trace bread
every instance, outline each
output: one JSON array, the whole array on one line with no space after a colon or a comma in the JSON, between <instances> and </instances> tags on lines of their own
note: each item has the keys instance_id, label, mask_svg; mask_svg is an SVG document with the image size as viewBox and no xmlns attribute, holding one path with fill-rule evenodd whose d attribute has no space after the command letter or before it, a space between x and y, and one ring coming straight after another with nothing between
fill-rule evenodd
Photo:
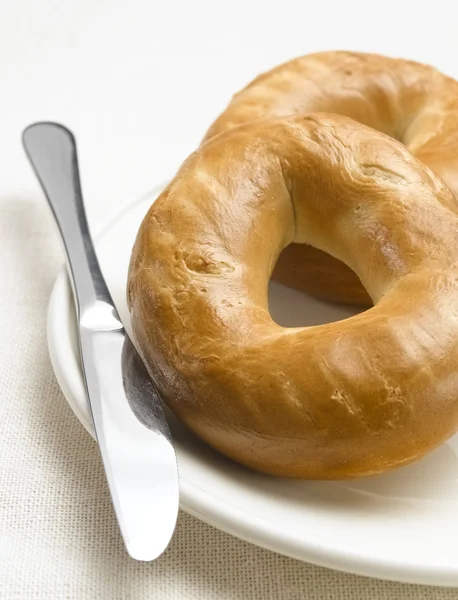
<instances>
[{"instance_id":1,"label":"bread","mask_svg":"<svg viewBox=\"0 0 458 600\"><path fill-rule=\"evenodd\" d=\"M458 237L458 213L454 198L443 182L398 141L344 116L318 113L253 120L214 136L189 157L144 218L133 250L128 281L128 298L135 336L154 381L167 404L197 435L225 455L255 470L283 476L328 479L371 475L413 461L443 442L458 429L458 270L456 252ZM314 327L283 328L270 319L267 298L268 280L282 250L292 242L310 245L339 259L355 272L376 306L348 320ZM420 122L407 128L420 132Z\"/></svg>"},{"instance_id":2,"label":"bread","mask_svg":"<svg viewBox=\"0 0 458 600\"><path fill-rule=\"evenodd\" d=\"M458 83L431 67L414 62L371 54L344 52L322 52L298 58L261 75L235 96L227 108L206 133L206 140L223 131L254 119L323 111L345 115L387 134L405 144L409 150L441 177L458 198ZM370 305L371 300L355 274L342 262L307 245L292 244L282 252L271 278L323 299L360 305Z\"/></svg>"}]
</instances>

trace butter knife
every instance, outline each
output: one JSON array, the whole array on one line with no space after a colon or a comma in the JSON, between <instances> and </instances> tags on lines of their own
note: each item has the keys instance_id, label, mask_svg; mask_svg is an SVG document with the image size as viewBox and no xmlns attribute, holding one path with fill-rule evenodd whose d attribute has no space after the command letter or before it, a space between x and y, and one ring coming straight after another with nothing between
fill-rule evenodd
<instances>
[{"instance_id":1,"label":"butter knife","mask_svg":"<svg viewBox=\"0 0 458 600\"><path fill-rule=\"evenodd\" d=\"M65 246L77 311L78 328L82 365L94 425L113 505L126 548L131 557L138 560L149 561L159 556L167 546L175 528L179 502L178 473L175 451L161 401L140 357L126 333L100 269L90 234L84 208L79 175L75 138L67 128L55 123L38 123L30 126L23 132L23 145L53 212Z\"/></svg>"}]
</instances>

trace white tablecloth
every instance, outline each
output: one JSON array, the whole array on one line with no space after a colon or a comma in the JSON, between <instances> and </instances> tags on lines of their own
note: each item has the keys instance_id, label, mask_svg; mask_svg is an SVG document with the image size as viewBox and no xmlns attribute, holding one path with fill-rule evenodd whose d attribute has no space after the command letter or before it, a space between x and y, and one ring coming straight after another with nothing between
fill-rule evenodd
<instances>
[{"instance_id":1,"label":"white tablecloth","mask_svg":"<svg viewBox=\"0 0 458 600\"><path fill-rule=\"evenodd\" d=\"M450 0L429 5L385 1L374 10L370 2L320 2L308 9L306 2L251 3L234 0L225 6L218 2L164 2L160 9L147 0L116 1L16 0L0 7L0 455L0 599L58 599L257 600L348 599L401 600L458 599L458 590L403 585L341 574L295 561L244 543L182 513L170 548L153 564L136 563L126 556L117 530L96 446L71 412L54 379L46 347L46 314L48 297L62 257L51 219L19 145L21 128L36 119L60 119L75 128L80 144L80 157L89 215L93 223L169 175L196 143L204 129L233 91L257 72L291 56L322 48L348 47L404 55L431 62L458 76L456 35Z\"/></svg>"}]
</instances>

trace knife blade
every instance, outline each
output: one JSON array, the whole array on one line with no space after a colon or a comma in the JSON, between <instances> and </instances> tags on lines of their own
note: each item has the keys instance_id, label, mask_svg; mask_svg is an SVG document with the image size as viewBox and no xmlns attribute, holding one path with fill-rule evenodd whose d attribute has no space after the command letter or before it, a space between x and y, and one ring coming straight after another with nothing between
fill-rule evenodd
<instances>
[{"instance_id":1,"label":"knife blade","mask_svg":"<svg viewBox=\"0 0 458 600\"><path fill-rule=\"evenodd\" d=\"M79 174L76 144L73 134L60 124L43 122L31 125L23 132L23 145L55 217L65 247L76 307L81 358L85 383L98 443L115 512L126 549L133 559L145 561L154 560L165 550L172 536L176 523L179 502L178 471L175 451L160 397L139 355L124 328L101 271L93 245L85 213Z\"/></svg>"}]
</instances>

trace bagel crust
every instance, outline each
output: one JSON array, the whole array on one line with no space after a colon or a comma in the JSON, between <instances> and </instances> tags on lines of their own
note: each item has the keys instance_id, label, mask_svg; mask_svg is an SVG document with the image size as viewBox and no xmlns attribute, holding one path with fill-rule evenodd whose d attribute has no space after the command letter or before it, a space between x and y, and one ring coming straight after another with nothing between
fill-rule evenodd
<instances>
[{"instance_id":1,"label":"bagel crust","mask_svg":"<svg viewBox=\"0 0 458 600\"><path fill-rule=\"evenodd\" d=\"M295 59L261 75L235 95L227 108L208 130L206 140L237 125L260 118L277 117L315 112L330 112L347 116L401 141L418 158L442 178L458 199L458 83L429 66L410 61L372 54L345 52L316 53ZM290 287L297 288L321 299L365 306L371 304L370 297L355 274L341 261L308 245L293 244L283 250L272 274L273 279Z\"/></svg>"},{"instance_id":2,"label":"bagel crust","mask_svg":"<svg viewBox=\"0 0 458 600\"><path fill-rule=\"evenodd\" d=\"M128 295L134 332L149 369L166 403L197 435L222 453L251 468L277 475L322 479L355 477L376 474L417 459L450 437L458 428L458 214L454 198L444 183L400 142L342 115L315 114L253 120L212 137L190 156L144 218L134 248L129 272ZM284 328L274 322L269 314L267 293L269 278L282 250L292 242L310 245L336 257L356 273L374 304L369 310L343 321L312 327Z\"/></svg>"}]
</instances>

